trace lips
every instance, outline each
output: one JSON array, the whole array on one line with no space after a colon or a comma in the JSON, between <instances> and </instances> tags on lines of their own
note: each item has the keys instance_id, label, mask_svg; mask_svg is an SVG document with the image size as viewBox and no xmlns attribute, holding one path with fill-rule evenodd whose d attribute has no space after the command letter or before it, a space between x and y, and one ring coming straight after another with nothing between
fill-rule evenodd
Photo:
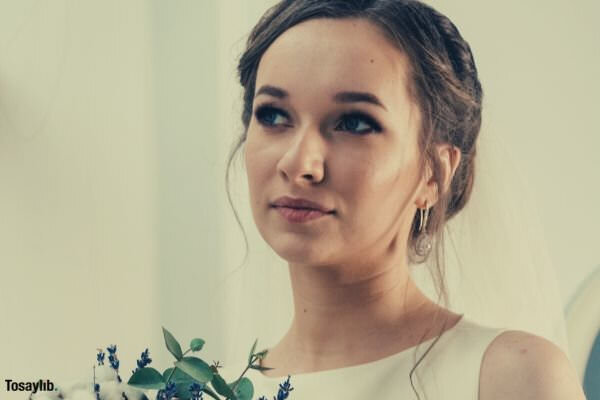
<instances>
[{"instance_id":1,"label":"lips","mask_svg":"<svg viewBox=\"0 0 600 400\"><path fill-rule=\"evenodd\" d=\"M328 213L330 214L335 213L335 210L327 207L317 202L306 199L300 198L294 198L287 196L283 196L274 201L270 206L277 207L285 207L294 209L315 210L319 211L323 213Z\"/></svg>"},{"instance_id":2,"label":"lips","mask_svg":"<svg viewBox=\"0 0 600 400\"><path fill-rule=\"evenodd\" d=\"M287 207L275 207L275 210L279 212L282 216L290 222L295 223L302 223L321 218L331 214L321 212L317 210L311 209L299 209Z\"/></svg>"}]
</instances>

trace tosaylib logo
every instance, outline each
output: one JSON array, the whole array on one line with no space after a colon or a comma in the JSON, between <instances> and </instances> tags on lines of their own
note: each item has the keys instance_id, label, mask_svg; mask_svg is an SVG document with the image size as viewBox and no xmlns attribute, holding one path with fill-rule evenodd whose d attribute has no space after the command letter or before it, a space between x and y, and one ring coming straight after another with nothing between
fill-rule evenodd
<instances>
[{"instance_id":1,"label":"tosaylib logo","mask_svg":"<svg viewBox=\"0 0 600 400\"><path fill-rule=\"evenodd\" d=\"M36 382L18 382L10 379L6 379L6 391L24 391L36 393L39 391L54 391L54 383L47 379L45 381L41 379Z\"/></svg>"}]
</instances>

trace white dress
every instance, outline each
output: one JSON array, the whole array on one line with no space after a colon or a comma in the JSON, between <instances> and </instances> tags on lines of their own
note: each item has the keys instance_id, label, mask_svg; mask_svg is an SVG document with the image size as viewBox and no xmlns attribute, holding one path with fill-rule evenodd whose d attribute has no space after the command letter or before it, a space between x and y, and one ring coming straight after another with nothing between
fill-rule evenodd
<instances>
[{"instance_id":1,"label":"white dress","mask_svg":"<svg viewBox=\"0 0 600 400\"><path fill-rule=\"evenodd\" d=\"M392 355L372 362L347 367L295 375L291 375L290 383L293 390L289 393L288 400L330 400L334 399L357 400L371 399L376 400L407 400L411 399L432 400L478 400L478 393L480 369L484 353L491 342L501 333L508 329L487 327L478 324L463 316L453 327L444 332L413 373L412 382L420 397L417 397L412 388L409 374L414 364L415 346ZM244 376L248 377L254 385L254 400L263 395L269 400L278 394L279 384L288 377L267 377L257 370L249 369ZM241 362L235 365L225 366L218 371L228 383L238 378L247 365ZM416 354L416 361L422 356L435 338L421 343Z\"/></svg>"}]
</instances>

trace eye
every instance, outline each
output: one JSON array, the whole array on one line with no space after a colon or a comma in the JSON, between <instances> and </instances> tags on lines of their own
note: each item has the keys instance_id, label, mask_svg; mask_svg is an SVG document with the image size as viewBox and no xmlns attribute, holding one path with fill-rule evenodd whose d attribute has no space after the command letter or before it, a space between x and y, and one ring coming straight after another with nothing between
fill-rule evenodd
<instances>
[{"instance_id":1,"label":"eye","mask_svg":"<svg viewBox=\"0 0 600 400\"><path fill-rule=\"evenodd\" d=\"M338 125L334 129L358 135L364 135L372 133L380 133L382 130L381 126L375 119L360 111L351 111L341 115ZM272 128L284 126L289 128L290 124L285 122L290 120L289 114L283 110L270 104L265 104L258 107L255 112L255 117L261 125Z\"/></svg>"},{"instance_id":2,"label":"eye","mask_svg":"<svg viewBox=\"0 0 600 400\"><path fill-rule=\"evenodd\" d=\"M259 123L265 126L270 127L274 127L278 126L285 125L285 119L289 120L289 115L284 111L271 105L261 105L255 112L255 117Z\"/></svg>"},{"instance_id":3,"label":"eye","mask_svg":"<svg viewBox=\"0 0 600 400\"><path fill-rule=\"evenodd\" d=\"M380 133L382 130L381 126L370 116L361 112L355 111L343 114L338 125L337 124L336 129L350 132L356 134L363 135L373 133Z\"/></svg>"}]
</instances>

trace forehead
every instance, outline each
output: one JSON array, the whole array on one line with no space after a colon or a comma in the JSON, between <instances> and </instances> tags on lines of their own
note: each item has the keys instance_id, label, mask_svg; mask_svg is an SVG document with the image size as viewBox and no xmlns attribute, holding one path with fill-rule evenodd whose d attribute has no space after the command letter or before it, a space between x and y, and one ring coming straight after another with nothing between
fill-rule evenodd
<instances>
[{"instance_id":1,"label":"forehead","mask_svg":"<svg viewBox=\"0 0 600 400\"><path fill-rule=\"evenodd\" d=\"M337 92L351 90L371 92L381 99L386 106L405 106L408 101L407 90L409 64L406 55L388 40L375 25L365 19L329 19L321 18L306 21L292 27L279 36L265 52L260 62L257 74L256 89L265 84L280 86L291 93L293 98L302 95L307 97L322 96L326 93L333 95Z\"/></svg>"}]
</instances>

